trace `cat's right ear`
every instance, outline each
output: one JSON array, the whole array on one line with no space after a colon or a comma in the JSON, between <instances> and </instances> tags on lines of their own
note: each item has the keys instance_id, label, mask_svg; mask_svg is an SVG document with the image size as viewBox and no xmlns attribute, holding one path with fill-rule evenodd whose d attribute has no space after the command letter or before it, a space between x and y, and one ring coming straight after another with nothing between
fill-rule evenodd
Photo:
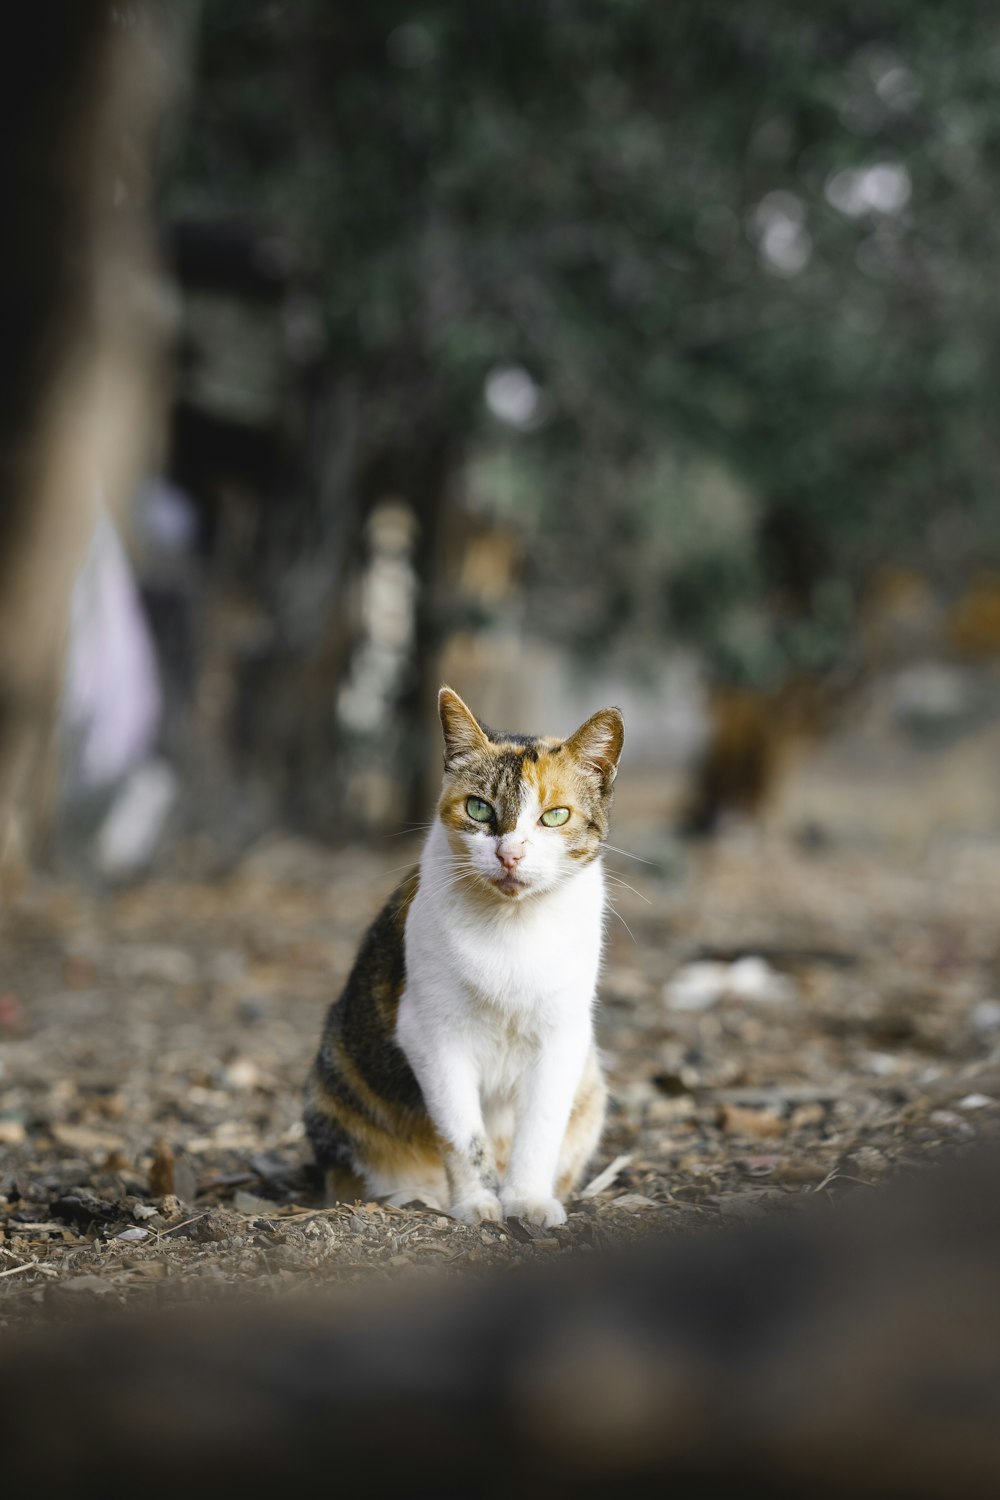
<instances>
[{"instance_id":1,"label":"cat's right ear","mask_svg":"<svg viewBox=\"0 0 1000 1500\"><path fill-rule=\"evenodd\" d=\"M482 752L487 748L488 740L474 715L458 694L448 686L441 686L438 697L438 706L445 742L445 768L449 769L467 757Z\"/></svg>"}]
</instances>

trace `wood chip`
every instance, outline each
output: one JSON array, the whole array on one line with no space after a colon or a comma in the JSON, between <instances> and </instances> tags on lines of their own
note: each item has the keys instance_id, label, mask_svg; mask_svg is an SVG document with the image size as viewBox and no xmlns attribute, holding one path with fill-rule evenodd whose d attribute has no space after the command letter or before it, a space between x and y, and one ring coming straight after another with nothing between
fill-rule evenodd
<instances>
[{"instance_id":1,"label":"wood chip","mask_svg":"<svg viewBox=\"0 0 1000 1500\"><path fill-rule=\"evenodd\" d=\"M654 1208L658 1206L655 1200L645 1195L638 1193L628 1193L611 1200L607 1206L632 1212L648 1208Z\"/></svg>"},{"instance_id":2,"label":"wood chip","mask_svg":"<svg viewBox=\"0 0 1000 1500\"><path fill-rule=\"evenodd\" d=\"M148 1180L150 1197L161 1198L175 1193L174 1178L174 1170L175 1160L173 1151L167 1142L161 1138L154 1147L154 1157L149 1169Z\"/></svg>"},{"instance_id":3,"label":"wood chip","mask_svg":"<svg viewBox=\"0 0 1000 1500\"><path fill-rule=\"evenodd\" d=\"M124 1144L123 1137L119 1134L95 1128L83 1124L57 1123L51 1126L52 1137L60 1144L84 1152L98 1151L108 1153L120 1150Z\"/></svg>"},{"instance_id":4,"label":"wood chip","mask_svg":"<svg viewBox=\"0 0 1000 1500\"><path fill-rule=\"evenodd\" d=\"M770 1111L745 1108L734 1105L725 1105L720 1109L717 1119L720 1128L728 1133L764 1139L778 1137L786 1132L787 1122L781 1117Z\"/></svg>"},{"instance_id":5,"label":"wood chip","mask_svg":"<svg viewBox=\"0 0 1000 1500\"><path fill-rule=\"evenodd\" d=\"M629 1153L617 1157L582 1189L579 1196L585 1198L596 1196L612 1185L622 1170L632 1162L633 1156Z\"/></svg>"}]
</instances>

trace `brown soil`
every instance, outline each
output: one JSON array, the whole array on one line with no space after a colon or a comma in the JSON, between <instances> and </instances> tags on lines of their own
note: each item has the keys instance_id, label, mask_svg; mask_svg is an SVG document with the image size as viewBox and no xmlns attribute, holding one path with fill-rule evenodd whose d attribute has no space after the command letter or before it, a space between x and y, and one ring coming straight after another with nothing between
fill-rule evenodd
<instances>
[{"instance_id":1,"label":"brown soil","mask_svg":"<svg viewBox=\"0 0 1000 1500\"><path fill-rule=\"evenodd\" d=\"M906 868L870 853L815 852L741 833L667 868L608 857L633 890L617 888L602 993L601 1028L616 1100L593 1176L625 1157L603 1190L573 1201L567 1226L546 1233L517 1223L469 1228L430 1211L364 1204L323 1210L302 1135L299 1098L326 1006L345 976L359 937L411 850L326 852L291 840L272 840L222 880L158 879L103 898L57 880L36 878L5 903L0 934L0 1325L58 1316L86 1303L172 1304L252 1283L276 1294L323 1282L520 1262L666 1227L686 1234L730 1220L790 1211L807 1198L868 1192L885 1177L992 1132L1000 1119L1000 845L965 844ZM759 955L768 967L688 972L685 990L672 983L691 960L725 961Z\"/></svg>"}]
</instances>

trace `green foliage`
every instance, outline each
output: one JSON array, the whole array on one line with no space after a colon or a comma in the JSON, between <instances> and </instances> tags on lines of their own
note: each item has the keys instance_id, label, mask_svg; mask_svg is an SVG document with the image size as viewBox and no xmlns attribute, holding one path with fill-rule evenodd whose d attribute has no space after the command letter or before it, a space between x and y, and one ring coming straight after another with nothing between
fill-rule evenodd
<instances>
[{"instance_id":1,"label":"green foliage","mask_svg":"<svg viewBox=\"0 0 1000 1500\"><path fill-rule=\"evenodd\" d=\"M362 383L371 431L413 450L443 435L484 458L471 472L497 476L500 451L520 516L530 510L536 593L601 579L559 616L568 635L589 641L643 621L703 642L727 674L771 678L794 660L814 665L841 651L859 580L885 557L904 558L948 577L998 538L992 399L1000 331L993 284L1000 226L995 194L1000 150L1000 22L989 0L831 0L815 8L782 0L494 0L490 3L383 0L346 8L314 0L215 0L204 8L203 65L175 207L250 212L283 226L321 266L327 324L337 367ZM521 434L499 426L482 401L488 373L507 363L527 368L545 394L548 420ZM753 523L713 528L699 508L707 459L744 495Z\"/></svg>"}]
</instances>

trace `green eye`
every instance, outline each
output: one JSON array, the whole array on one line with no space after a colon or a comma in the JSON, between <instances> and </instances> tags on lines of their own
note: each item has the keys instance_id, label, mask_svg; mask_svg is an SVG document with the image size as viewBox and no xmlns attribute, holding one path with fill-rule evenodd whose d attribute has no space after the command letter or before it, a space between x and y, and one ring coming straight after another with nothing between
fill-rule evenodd
<instances>
[{"instance_id":1,"label":"green eye","mask_svg":"<svg viewBox=\"0 0 1000 1500\"><path fill-rule=\"evenodd\" d=\"M557 827L565 824L569 819L571 815L570 809L566 807L557 807L548 810L542 814L540 821L546 827Z\"/></svg>"},{"instance_id":2,"label":"green eye","mask_svg":"<svg viewBox=\"0 0 1000 1500\"><path fill-rule=\"evenodd\" d=\"M482 799L475 797L469 797L466 802L466 810L470 818L477 822L484 823L490 822L494 815L494 809L489 803Z\"/></svg>"}]
</instances>

